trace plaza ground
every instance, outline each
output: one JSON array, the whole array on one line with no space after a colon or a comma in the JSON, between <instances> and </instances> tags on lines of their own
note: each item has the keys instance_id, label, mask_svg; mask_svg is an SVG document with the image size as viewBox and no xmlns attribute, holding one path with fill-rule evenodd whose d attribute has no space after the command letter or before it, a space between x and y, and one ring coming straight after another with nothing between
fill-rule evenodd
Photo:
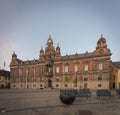
<instances>
[{"instance_id":1,"label":"plaza ground","mask_svg":"<svg viewBox=\"0 0 120 115\"><path fill-rule=\"evenodd\" d=\"M76 98L73 104L71 105L66 105L62 104L59 98L59 90L50 89L38 90L21 90L3 89L5 90L0 90L0 115L82 115L82 113L86 113L83 115L120 115L120 99L115 95L115 96L114 100L106 98L105 98L101 100L96 99L96 95L95 92L92 92L92 95L90 100L88 100L85 98ZM112 91L113 94L115 94L115 92L116 91Z\"/></svg>"}]
</instances>

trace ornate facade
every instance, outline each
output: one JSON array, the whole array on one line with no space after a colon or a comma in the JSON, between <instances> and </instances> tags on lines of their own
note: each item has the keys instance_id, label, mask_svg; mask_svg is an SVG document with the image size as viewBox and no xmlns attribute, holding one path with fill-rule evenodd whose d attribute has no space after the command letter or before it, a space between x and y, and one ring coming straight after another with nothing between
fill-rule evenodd
<instances>
[{"instance_id":1,"label":"ornate facade","mask_svg":"<svg viewBox=\"0 0 120 115\"><path fill-rule=\"evenodd\" d=\"M88 88L92 89L105 88L109 89L109 80L110 68L109 66L110 62L111 52L107 47L106 39L101 35L101 36L97 43L96 49L92 52L86 52L82 54L78 54L61 56L61 53L59 45L55 48L53 44L53 41L50 35L47 41L47 46L44 51L41 47L40 52L39 59L35 59L31 60L23 61L17 58L17 56L14 51L10 65L11 77L11 88L30 89L36 89L49 88L47 87L54 88L79 88L77 89L84 88Z\"/></svg>"}]
</instances>

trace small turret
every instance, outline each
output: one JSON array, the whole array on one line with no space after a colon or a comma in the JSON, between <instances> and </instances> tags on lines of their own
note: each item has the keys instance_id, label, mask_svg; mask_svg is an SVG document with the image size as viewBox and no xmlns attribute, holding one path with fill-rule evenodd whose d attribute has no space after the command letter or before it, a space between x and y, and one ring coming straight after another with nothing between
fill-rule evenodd
<instances>
[{"instance_id":1,"label":"small turret","mask_svg":"<svg viewBox=\"0 0 120 115\"><path fill-rule=\"evenodd\" d=\"M12 55L12 59L17 59L17 54L16 56L15 51Z\"/></svg>"},{"instance_id":2,"label":"small turret","mask_svg":"<svg viewBox=\"0 0 120 115\"><path fill-rule=\"evenodd\" d=\"M12 54L12 58L11 63L13 65L17 64L17 56L15 52Z\"/></svg>"},{"instance_id":3,"label":"small turret","mask_svg":"<svg viewBox=\"0 0 120 115\"><path fill-rule=\"evenodd\" d=\"M57 44L56 51L56 53L60 53L60 49L59 44Z\"/></svg>"},{"instance_id":4,"label":"small turret","mask_svg":"<svg viewBox=\"0 0 120 115\"><path fill-rule=\"evenodd\" d=\"M49 46L53 45L53 41L51 37L51 35L49 35L49 37L47 41L47 45Z\"/></svg>"},{"instance_id":5,"label":"small turret","mask_svg":"<svg viewBox=\"0 0 120 115\"><path fill-rule=\"evenodd\" d=\"M110 54L111 55L110 51L107 47L106 40L101 33L101 36L97 43L97 45L96 49L94 53L99 55L106 54Z\"/></svg>"},{"instance_id":6,"label":"small turret","mask_svg":"<svg viewBox=\"0 0 120 115\"><path fill-rule=\"evenodd\" d=\"M57 44L56 51L56 57L55 55L56 59L60 59L61 58L61 54L59 44Z\"/></svg>"},{"instance_id":7,"label":"small turret","mask_svg":"<svg viewBox=\"0 0 120 115\"><path fill-rule=\"evenodd\" d=\"M52 58L53 59L55 55L55 50L53 45L53 41L51 37L51 35L49 35L49 37L47 41L47 46L45 50L45 55L46 59Z\"/></svg>"},{"instance_id":8,"label":"small turret","mask_svg":"<svg viewBox=\"0 0 120 115\"><path fill-rule=\"evenodd\" d=\"M105 47L103 48L107 47L106 40L101 33L101 38L98 40L96 49L98 48L102 48Z\"/></svg>"},{"instance_id":9,"label":"small turret","mask_svg":"<svg viewBox=\"0 0 120 115\"><path fill-rule=\"evenodd\" d=\"M44 59L44 51L41 45L41 48L39 58L41 61Z\"/></svg>"}]
</instances>

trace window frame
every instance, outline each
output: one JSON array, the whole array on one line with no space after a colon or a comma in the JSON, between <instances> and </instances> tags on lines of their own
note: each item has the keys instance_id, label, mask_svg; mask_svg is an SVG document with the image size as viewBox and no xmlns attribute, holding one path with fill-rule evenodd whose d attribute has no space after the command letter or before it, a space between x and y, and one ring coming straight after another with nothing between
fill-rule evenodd
<instances>
[{"instance_id":1,"label":"window frame","mask_svg":"<svg viewBox=\"0 0 120 115\"><path fill-rule=\"evenodd\" d=\"M85 64L84 66L84 70L87 71L88 71L89 67L88 64Z\"/></svg>"},{"instance_id":2,"label":"window frame","mask_svg":"<svg viewBox=\"0 0 120 115\"><path fill-rule=\"evenodd\" d=\"M103 63L101 61L98 66L99 71L100 70L103 70Z\"/></svg>"},{"instance_id":3,"label":"window frame","mask_svg":"<svg viewBox=\"0 0 120 115\"><path fill-rule=\"evenodd\" d=\"M56 66L56 73L60 73L60 67L58 66Z\"/></svg>"},{"instance_id":4,"label":"window frame","mask_svg":"<svg viewBox=\"0 0 120 115\"><path fill-rule=\"evenodd\" d=\"M65 64L64 71L66 73L67 73L69 69L67 64L66 66Z\"/></svg>"},{"instance_id":5,"label":"window frame","mask_svg":"<svg viewBox=\"0 0 120 115\"><path fill-rule=\"evenodd\" d=\"M74 67L74 72L77 72L78 70L78 64L75 64Z\"/></svg>"}]
</instances>

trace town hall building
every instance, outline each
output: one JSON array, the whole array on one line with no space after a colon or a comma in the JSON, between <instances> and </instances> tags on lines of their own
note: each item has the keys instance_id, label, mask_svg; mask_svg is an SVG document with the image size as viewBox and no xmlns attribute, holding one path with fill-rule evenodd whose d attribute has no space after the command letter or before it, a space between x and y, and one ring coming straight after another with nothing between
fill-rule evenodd
<instances>
[{"instance_id":1,"label":"town hall building","mask_svg":"<svg viewBox=\"0 0 120 115\"><path fill-rule=\"evenodd\" d=\"M76 88L78 89L83 88L96 89L100 89L104 88L105 89L109 89L110 66L111 56L112 55L110 50L107 46L106 40L101 34L101 36L97 42L96 49L92 52L88 52L82 53L80 54L76 53L72 55L68 55L62 56L59 44L55 49L53 42L53 40L50 35L47 41L47 45L45 49L41 48L39 54L39 59L28 60L24 61L20 59L19 60L15 51L12 55L11 63L10 64L11 84L11 88L14 89L37 89L52 88L56 89L65 88Z\"/></svg>"}]
</instances>

